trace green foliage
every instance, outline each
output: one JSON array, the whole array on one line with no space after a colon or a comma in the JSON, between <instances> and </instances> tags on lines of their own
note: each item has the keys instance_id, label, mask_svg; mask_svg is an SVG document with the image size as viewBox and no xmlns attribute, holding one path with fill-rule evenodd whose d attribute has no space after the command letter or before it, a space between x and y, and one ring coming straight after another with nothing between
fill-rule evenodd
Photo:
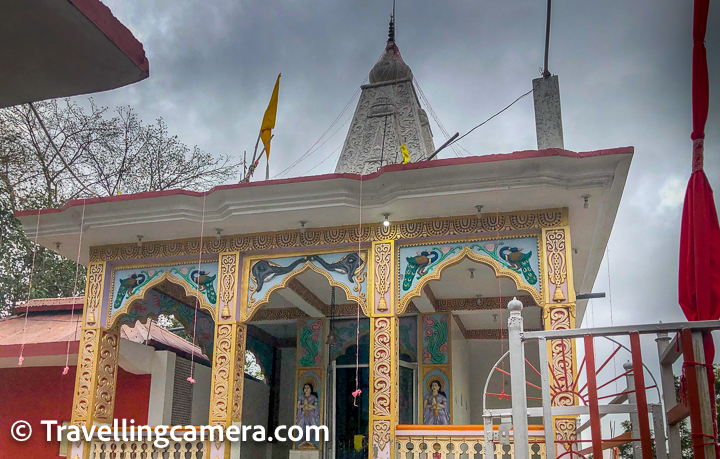
<instances>
[{"instance_id":1,"label":"green foliage","mask_svg":"<svg viewBox=\"0 0 720 459\"><path fill-rule=\"evenodd\" d=\"M146 125L130 107L118 107L113 114L104 108L97 107L90 98L87 108L67 99L34 102L34 111L29 104L0 109L0 283L0 316L11 314L12 308L27 300L32 272L32 288L29 298L72 296L75 289L76 266L73 260L68 260L43 247L34 248L33 242L28 240L19 221L12 216L18 210L60 207L70 200L178 188L204 190L231 180L237 174L237 167L228 156L213 156L196 147L190 148L170 133L162 118ZM76 292L82 295L85 283L85 268L79 267Z\"/></svg>"},{"instance_id":2,"label":"green foliage","mask_svg":"<svg viewBox=\"0 0 720 459\"><path fill-rule=\"evenodd\" d=\"M76 273L76 264L41 246L37 246L25 237L22 227L9 209L0 208L0 227L4 228L0 235L0 317L9 314L12 309L28 299L28 294L33 298L40 298L73 296ZM85 267L79 265L77 275L77 293L82 296L85 286ZM30 283L32 274L32 290L28 292Z\"/></svg>"}]
</instances>

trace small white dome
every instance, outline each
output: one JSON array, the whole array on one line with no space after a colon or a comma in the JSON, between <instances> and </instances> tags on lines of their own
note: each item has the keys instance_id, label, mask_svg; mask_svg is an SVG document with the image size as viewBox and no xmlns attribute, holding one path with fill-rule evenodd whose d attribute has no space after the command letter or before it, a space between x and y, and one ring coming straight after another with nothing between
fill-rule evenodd
<instances>
[{"instance_id":1,"label":"small white dome","mask_svg":"<svg viewBox=\"0 0 720 459\"><path fill-rule=\"evenodd\" d=\"M384 53L369 74L369 83L375 83L398 80L408 78L412 78L412 73L408 65L403 62L396 44L393 42L389 42Z\"/></svg>"}]
</instances>

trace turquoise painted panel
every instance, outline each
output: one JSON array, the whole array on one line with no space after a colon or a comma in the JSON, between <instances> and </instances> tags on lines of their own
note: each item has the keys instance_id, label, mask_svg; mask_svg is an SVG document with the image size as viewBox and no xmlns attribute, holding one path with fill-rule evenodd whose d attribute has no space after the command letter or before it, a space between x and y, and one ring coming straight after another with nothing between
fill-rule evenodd
<instances>
[{"instance_id":1,"label":"turquoise painted panel","mask_svg":"<svg viewBox=\"0 0 720 459\"><path fill-rule=\"evenodd\" d=\"M166 273L170 276L183 281L193 289L197 289L209 304L216 306L217 302L217 286L218 264L215 260L214 262L194 263L166 266L119 269L114 272L114 280L111 301L111 316L118 310L122 308L130 297L150 282L161 277Z\"/></svg>"},{"instance_id":2,"label":"turquoise painted panel","mask_svg":"<svg viewBox=\"0 0 720 459\"><path fill-rule=\"evenodd\" d=\"M300 321L298 340L298 353L299 351L298 364L299 367L312 367L323 366L322 352L323 346L323 323L322 319L305 319Z\"/></svg>"},{"instance_id":3,"label":"turquoise painted panel","mask_svg":"<svg viewBox=\"0 0 720 459\"><path fill-rule=\"evenodd\" d=\"M334 282L347 286L353 295L366 294L367 280L365 275L366 265L358 256L357 252L341 253L274 258L259 260L252 265L251 272L252 281L249 286L249 296L256 301L260 300L272 287L280 285L287 276L299 270L309 261L314 266L328 273ZM354 290L360 280L359 293ZM252 306L250 301L248 307Z\"/></svg>"},{"instance_id":4,"label":"turquoise painted panel","mask_svg":"<svg viewBox=\"0 0 720 459\"><path fill-rule=\"evenodd\" d=\"M428 365L433 365L446 364L450 362L449 347L449 314L442 313L430 314L422 316L423 357L423 364Z\"/></svg>"},{"instance_id":5,"label":"turquoise painted panel","mask_svg":"<svg viewBox=\"0 0 720 459\"><path fill-rule=\"evenodd\" d=\"M526 283L530 285L540 292L538 247L538 237L508 238L499 240L452 243L431 244L407 247L401 247L399 251L400 271L403 275L400 291L401 298L406 292L411 291L423 277L434 272L440 263L457 255L466 247L476 253L493 259L506 269L510 269L521 275Z\"/></svg>"}]
</instances>

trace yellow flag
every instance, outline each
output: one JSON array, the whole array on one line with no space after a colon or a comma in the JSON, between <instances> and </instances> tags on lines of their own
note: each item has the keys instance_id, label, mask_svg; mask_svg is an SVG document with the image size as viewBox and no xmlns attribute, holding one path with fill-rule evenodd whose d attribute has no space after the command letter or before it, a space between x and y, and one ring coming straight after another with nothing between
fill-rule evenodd
<instances>
[{"instance_id":1,"label":"yellow flag","mask_svg":"<svg viewBox=\"0 0 720 459\"><path fill-rule=\"evenodd\" d=\"M271 133L275 126L278 102L279 82L281 74L279 74L276 81L269 104L265 112L262 123L260 137L264 145L268 145L265 150L267 158L269 159L270 150L270 146L269 142L272 134Z\"/></svg>"},{"instance_id":2,"label":"yellow flag","mask_svg":"<svg viewBox=\"0 0 720 459\"><path fill-rule=\"evenodd\" d=\"M407 164L410 160L410 158L408 150L405 144L401 144L400 148L403 158L403 160L402 164Z\"/></svg>"},{"instance_id":3,"label":"yellow flag","mask_svg":"<svg viewBox=\"0 0 720 459\"><path fill-rule=\"evenodd\" d=\"M354 448L356 452L359 452L363 450L363 444L364 436L362 435L355 435L354 438Z\"/></svg>"}]
</instances>

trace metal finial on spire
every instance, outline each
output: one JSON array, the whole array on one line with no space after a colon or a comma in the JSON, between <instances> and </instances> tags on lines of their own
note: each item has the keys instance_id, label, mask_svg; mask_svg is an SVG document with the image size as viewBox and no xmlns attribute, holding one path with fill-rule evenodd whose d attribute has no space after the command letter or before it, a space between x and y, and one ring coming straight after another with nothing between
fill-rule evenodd
<instances>
[{"instance_id":1,"label":"metal finial on spire","mask_svg":"<svg viewBox=\"0 0 720 459\"><path fill-rule=\"evenodd\" d=\"M395 41L395 32L394 19L394 15L391 15L391 17L389 25L388 39L388 43L394 43Z\"/></svg>"}]
</instances>

